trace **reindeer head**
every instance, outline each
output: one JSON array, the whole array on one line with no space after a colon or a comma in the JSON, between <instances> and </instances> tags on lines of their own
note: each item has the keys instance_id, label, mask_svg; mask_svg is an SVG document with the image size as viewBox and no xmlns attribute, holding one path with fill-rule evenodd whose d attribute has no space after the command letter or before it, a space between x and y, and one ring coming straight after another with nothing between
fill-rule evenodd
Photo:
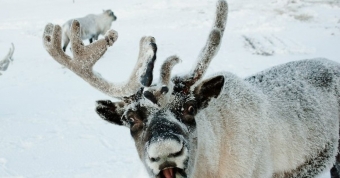
<instances>
[{"instance_id":1,"label":"reindeer head","mask_svg":"<svg viewBox=\"0 0 340 178\"><path fill-rule=\"evenodd\" d=\"M143 37L140 41L140 53L135 67L128 81L121 85L110 83L94 73L92 67L106 51L107 47L112 45L117 40L117 32L112 30L107 32L104 39L99 40L87 46L83 45L79 36L79 23L74 21L71 28L71 38L73 59L64 53L61 48L61 28L57 25L48 24L45 29L43 40L46 49L55 60L71 70L90 84L101 91L120 100L119 102L103 101L97 101L96 111L102 119L114 124L125 126L130 129L130 133L134 140L140 158L152 177L166 178L187 177L190 173L192 168L190 164L195 158L195 153L197 142L195 116L207 107L211 98L218 97L224 84L224 76L216 76L206 80L200 81L212 59L218 51L226 22L227 12L227 5L225 1L218 1L214 26L206 43L199 56L197 64L188 75L171 77L171 71L174 65L180 61L177 56L171 56L162 64L159 82L152 84L153 76L153 69L156 57L157 47L154 37Z\"/></svg>"},{"instance_id":2,"label":"reindeer head","mask_svg":"<svg viewBox=\"0 0 340 178\"><path fill-rule=\"evenodd\" d=\"M116 21L117 20L117 16L115 16L114 12L112 10L108 9L109 10L103 10L103 13L109 17L113 18L112 19L112 21Z\"/></svg>"}]
</instances>

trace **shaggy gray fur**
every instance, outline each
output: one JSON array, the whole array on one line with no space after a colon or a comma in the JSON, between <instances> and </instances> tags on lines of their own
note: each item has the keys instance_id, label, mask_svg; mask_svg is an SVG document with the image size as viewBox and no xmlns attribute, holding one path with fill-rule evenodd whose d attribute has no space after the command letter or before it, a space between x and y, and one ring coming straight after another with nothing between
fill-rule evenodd
<instances>
[{"instance_id":1,"label":"shaggy gray fur","mask_svg":"<svg viewBox=\"0 0 340 178\"><path fill-rule=\"evenodd\" d=\"M66 55L61 48L61 27L50 24L46 26L43 38L45 48L54 59L74 72L95 87L108 95L123 100L115 103L108 101L97 101L96 113L108 122L128 127L137 149L139 156L151 177L182 178L186 177L195 178L219 177L248 178L314 177L331 168L334 164L339 165L338 155L340 104L340 64L326 59L315 59L296 61L280 65L243 79L227 72L218 73L200 81L214 56L218 52L226 22L228 9L227 3L223 0L219 0L213 28L193 70L188 75L171 78L171 69L180 60L175 56L168 58L162 67L161 80L154 86L149 86L152 76L152 69L156 54L155 38L146 36L140 40L140 54L135 68L128 82L123 85L111 84L91 71L94 64L117 39L117 32L109 31L103 40L99 40L87 47L81 43L79 22L74 21L71 28L71 40L74 59ZM141 76L151 77L145 86L140 83ZM168 88L169 92L161 92L164 86ZM335 170L332 175L339 174L339 170Z\"/></svg>"},{"instance_id":2,"label":"shaggy gray fur","mask_svg":"<svg viewBox=\"0 0 340 178\"><path fill-rule=\"evenodd\" d=\"M314 177L325 171L329 170L335 163L335 158L338 154L340 103L340 64L324 59L312 59L292 62L275 67L259 73L243 80L230 73L217 74L224 76L225 80L224 86L221 94L210 102L208 108L200 112L196 117L198 143L194 177L255 177L259 178L266 177Z\"/></svg>"},{"instance_id":3,"label":"shaggy gray fur","mask_svg":"<svg viewBox=\"0 0 340 178\"><path fill-rule=\"evenodd\" d=\"M84 40L89 39L91 44L94 40L98 40L98 37L100 34L104 36L107 31L111 28L112 22L116 20L117 18L111 10L104 10L102 14L90 14L86 16L81 18L71 19L66 22L62 27L63 29L63 39L64 43L63 46L63 50L66 51L66 48L70 40L71 36L70 28L74 20L77 20L80 24L81 25L80 34L81 39Z\"/></svg>"}]
</instances>

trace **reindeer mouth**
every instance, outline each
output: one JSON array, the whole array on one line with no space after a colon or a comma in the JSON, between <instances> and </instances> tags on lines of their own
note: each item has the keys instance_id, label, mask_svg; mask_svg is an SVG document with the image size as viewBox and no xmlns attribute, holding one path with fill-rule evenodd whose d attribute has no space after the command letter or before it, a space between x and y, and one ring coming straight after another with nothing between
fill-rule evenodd
<instances>
[{"instance_id":1,"label":"reindeer mouth","mask_svg":"<svg viewBox=\"0 0 340 178\"><path fill-rule=\"evenodd\" d=\"M186 177L185 174L184 170L176 167L168 167L163 169L162 169L157 177L158 178L176 178L176 174L180 174L182 178L183 177Z\"/></svg>"}]
</instances>

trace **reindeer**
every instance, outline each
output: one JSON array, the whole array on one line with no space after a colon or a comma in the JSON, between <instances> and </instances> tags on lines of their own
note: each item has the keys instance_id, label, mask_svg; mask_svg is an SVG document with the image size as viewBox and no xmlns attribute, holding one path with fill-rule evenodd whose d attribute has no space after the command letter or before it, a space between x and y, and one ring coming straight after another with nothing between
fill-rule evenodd
<instances>
[{"instance_id":1,"label":"reindeer","mask_svg":"<svg viewBox=\"0 0 340 178\"><path fill-rule=\"evenodd\" d=\"M76 18L76 19L81 25L81 38L84 40L89 39L89 43L92 43L93 41L98 39L99 35L103 35L111 28L112 22L117 20L117 17L112 10L108 9L109 10L103 10L103 13L99 14L90 14L84 17L80 18ZM70 31L69 29L74 19L69 20L63 24L63 50L66 51L66 49L70 41Z\"/></svg>"},{"instance_id":2,"label":"reindeer","mask_svg":"<svg viewBox=\"0 0 340 178\"><path fill-rule=\"evenodd\" d=\"M296 61L280 65L243 79L228 72L221 72L202 79L210 62L218 51L226 24L228 7L224 0L218 0L214 24L207 41L199 55L197 63L188 74L171 76L171 70L181 60L176 56L168 57L161 67L160 80L153 84L153 69L156 58L157 47L155 38L148 36L141 38L139 56L135 67L128 81L122 84L112 83L102 78L93 71L93 66L117 39L118 35L113 29L106 33L105 37L85 47L81 41L79 22L74 21L71 28L71 39L73 58L65 54L61 48L61 26L50 24L46 25L43 37L44 46L50 55L58 62L71 70L94 87L119 101L101 100L97 102L96 113L106 121L129 128L140 158L150 176L157 178L206 178L229 177L233 178L296 177L314 177L331 168L333 177L339 177L339 148L340 64L324 59L315 59Z\"/></svg>"},{"instance_id":3,"label":"reindeer","mask_svg":"<svg viewBox=\"0 0 340 178\"><path fill-rule=\"evenodd\" d=\"M8 53L0 62L0 71L6 71L11 61L12 63L13 59L12 57L14 52L14 50L15 48L13 42L12 44L12 48L10 48ZM2 75L1 72L0 75Z\"/></svg>"}]
</instances>

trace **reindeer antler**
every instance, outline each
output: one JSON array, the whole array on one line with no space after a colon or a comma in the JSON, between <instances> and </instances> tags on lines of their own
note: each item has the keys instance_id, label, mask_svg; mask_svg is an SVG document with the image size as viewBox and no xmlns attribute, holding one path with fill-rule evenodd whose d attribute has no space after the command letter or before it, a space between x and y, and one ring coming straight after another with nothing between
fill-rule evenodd
<instances>
[{"instance_id":1,"label":"reindeer antler","mask_svg":"<svg viewBox=\"0 0 340 178\"><path fill-rule=\"evenodd\" d=\"M177 56L171 56L166 59L161 68L160 81L160 82L162 85L163 86L168 86L170 82L171 76L171 71L175 65L179 63L180 61L179 57Z\"/></svg>"},{"instance_id":2,"label":"reindeer antler","mask_svg":"<svg viewBox=\"0 0 340 178\"><path fill-rule=\"evenodd\" d=\"M161 68L160 79L159 84L151 88L148 88L143 92L144 96L145 97L154 103L161 105L165 104L165 103L167 100L165 96L169 91L170 88L171 90L170 94L172 92L172 88L170 79L171 79L171 71L174 66L180 62L180 59L176 56L171 56L166 59ZM148 73L151 74L153 73Z\"/></svg>"},{"instance_id":3,"label":"reindeer antler","mask_svg":"<svg viewBox=\"0 0 340 178\"><path fill-rule=\"evenodd\" d=\"M12 58L15 48L13 43L11 44L12 46L12 48L10 48L8 53L0 62L0 71L6 71L8 67L10 62L14 60ZM1 76L1 72L0 74Z\"/></svg>"},{"instance_id":4,"label":"reindeer antler","mask_svg":"<svg viewBox=\"0 0 340 178\"><path fill-rule=\"evenodd\" d=\"M182 92L187 93L190 91L190 87L196 82L202 78L206 71L210 63L213 58L217 53L219 49L221 41L226 24L227 19L228 7L226 0L219 0L217 4L217 8L215 16L214 24L207 41L198 58L197 63L189 74L182 76L177 76L173 77L171 83L171 69L181 60L176 56L172 56L167 59L163 64L161 70L160 78L160 82L155 86L146 89L143 93L144 97L145 97L154 103L161 105L167 103L167 98L170 97L166 95L169 90L178 92ZM147 74L152 77L152 71ZM168 86L174 84L174 87Z\"/></svg>"},{"instance_id":5,"label":"reindeer antler","mask_svg":"<svg viewBox=\"0 0 340 178\"><path fill-rule=\"evenodd\" d=\"M134 69L129 79L126 83L122 84L111 83L107 81L93 71L93 67L98 60L103 56L109 46L112 46L118 37L118 33L112 29L105 34L105 38L97 41L87 46L84 45L80 37L80 25L78 21L74 20L71 27L71 41L72 45L73 59L64 52L61 47L61 28L59 25L47 24L43 36L43 41L45 48L52 57L58 62L69 69L89 83L89 84L108 95L115 98L122 99L125 97L130 96L138 92L143 85L148 87L148 83L143 82L143 79L149 76L146 72L150 70L151 65L153 69L153 64L155 60L156 48L155 39L152 37L143 37L140 42L140 51L138 59Z\"/></svg>"},{"instance_id":6,"label":"reindeer antler","mask_svg":"<svg viewBox=\"0 0 340 178\"><path fill-rule=\"evenodd\" d=\"M203 77L210 63L213 58L217 53L219 49L221 41L226 24L227 19L228 7L227 2L223 0L219 0L217 4L217 8L215 18L213 29L211 31L207 41L198 58L197 64L190 73L184 76L177 76L173 78L174 83L177 84L174 89L176 91L182 91L187 92L192 85Z\"/></svg>"}]
</instances>

